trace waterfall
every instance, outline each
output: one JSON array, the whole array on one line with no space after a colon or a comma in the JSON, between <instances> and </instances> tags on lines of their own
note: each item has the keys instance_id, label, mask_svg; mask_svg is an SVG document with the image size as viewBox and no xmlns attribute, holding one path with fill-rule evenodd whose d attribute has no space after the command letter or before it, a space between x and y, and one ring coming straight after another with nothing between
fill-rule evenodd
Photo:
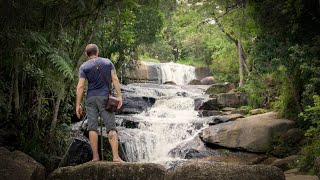
<instances>
[{"instance_id":1,"label":"waterfall","mask_svg":"<svg viewBox=\"0 0 320 180\"><path fill-rule=\"evenodd\" d=\"M171 62L167 63L158 63L146 62L142 61L142 64L146 65L149 67L153 67L157 69L155 73L157 74L153 74L150 76L158 77L158 82L162 84L168 81L172 81L179 85L185 85L189 82L194 79L196 79L195 71L195 67L192 66L179 64Z\"/></svg>"},{"instance_id":2,"label":"waterfall","mask_svg":"<svg viewBox=\"0 0 320 180\"><path fill-rule=\"evenodd\" d=\"M136 119L139 119L139 124L137 129L126 129L120 133L126 133L126 135L131 137L124 143L129 161L134 162L163 162L173 160L167 153L182 142L186 140L191 139L199 133L199 129L198 124L194 123L201 119L196 115L198 114L194 109L194 101L193 96L202 94L198 92L191 92L180 87L170 87L170 89L157 87L157 93L155 93L155 88L151 85L147 89L147 85L142 86L133 84L129 85L134 94L145 94L160 95L160 96L152 108L145 112L132 116ZM179 92L185 92L189 97L183 97L175 95ZM202 128L206 126L206 124L202 124Z\"/></svg>"}]
</instances>

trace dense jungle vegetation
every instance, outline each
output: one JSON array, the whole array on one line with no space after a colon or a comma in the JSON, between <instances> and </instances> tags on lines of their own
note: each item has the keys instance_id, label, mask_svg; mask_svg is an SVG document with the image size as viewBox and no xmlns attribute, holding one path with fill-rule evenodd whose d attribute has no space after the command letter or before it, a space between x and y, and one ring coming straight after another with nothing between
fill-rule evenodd
<instances>
[{"instance_id":1,"label":"dense jungle vegetation","mask_svg":"<svg viewBox=\"0 0 320 180\"><path fill-rule=\"evenodd\" d=\"M273 109L280 112L282 116L296 121L299 127L305 130L306 139L305 146L301 148L299 166L304 171L310 171L314 158L320 156L320 12L320 3L316 0L286 0L282 1L270 0L261 1L255 0L183 0L177 1L159 0L41 0L17 1L3 0L0 4L1 23L0 30L1 55L0 88L0 120L1 129L16 132L18 137L16 142L11 142L15 147L27 153L45 165L53 158L62 155L69 141L71 119L75 110L75 89L79 65L86 60L82 52L86 44L95 43L100 47L101 55L112 59L120 75L129 68L133 68L138 60L161 62L171 61L198 66L208 66L217 80L233 82L240 85L238 89L249 94L249 108L262 107Z\"/></svg>"}]
</instances>

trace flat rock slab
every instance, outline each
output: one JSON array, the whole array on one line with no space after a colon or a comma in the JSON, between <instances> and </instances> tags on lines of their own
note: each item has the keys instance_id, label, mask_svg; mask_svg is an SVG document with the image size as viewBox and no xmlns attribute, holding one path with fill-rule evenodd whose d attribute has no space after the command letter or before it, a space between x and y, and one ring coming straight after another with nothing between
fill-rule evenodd
<instances>
[{"instance_id":1,"label":"flat rock slab","mask_svg":"<svg viewBox=\"0 0 320 180\"><path fill-rule=\"evenodd\" d=\"M287 180L318 180L320 179L316 176L304 175L295 175L289 174L291 175L285 175L286 179Z\"/></svg>"},{"instance_id":2,"label":"flat rock slab","mask_svg":"<svg viewBox=\"0 0 320 180\"><path fill-rule=\"evenodd\" d=\"M51 180L128 180L126 179L139 180L149 179L156 180L162 180L165 178L166 172L165 168L159 164L145 163L122 163L104 162L89 162L81 165L70 167L72 166L60 168L56 170L51 174L49 175L48 179Z\"/></svg>"},{"instance_id":3,"label":"flat rock slab","mask_svg":"<svg viewBox=\"0 0 320 180\"><path fill-rule=\"evenodd\" d=\"M273 166L259 165L234 165L219 163L214 163L200 162L198 163L186 164L172 172L169 172L166 179L171 180L285 180L285 177L281 169Z\"/></svg>"}]
</instances>

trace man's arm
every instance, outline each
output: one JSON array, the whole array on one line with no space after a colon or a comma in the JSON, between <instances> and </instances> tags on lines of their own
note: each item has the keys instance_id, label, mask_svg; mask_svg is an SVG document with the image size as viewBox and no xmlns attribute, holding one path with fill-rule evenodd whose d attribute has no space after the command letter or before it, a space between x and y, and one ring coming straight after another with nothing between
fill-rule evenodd
<instances>
[{"instance_id":1,"label":"man's arm","mask_svg":"<svg viewBox=\"0 0 320 180\"><path fill-rule=\"evenodd\" d=\"M82 100L84 91L85 83L85 78L79 78L78 84L77 86L76 101L76 113L78 118L80 118L80 117L82 113L82 108L80 104Z\"/></svg>"},{"instance_id":2,"label":"man's arm","mask_svg":"<svg viewBox=\"0 0 320 180\"><path fill-rule=\"evenodd\" d=\"M113 70L111 70L111 75L112 81L116 91L117 95L117 97L119 101L118 109L120 109L122 105L122 98L121 89L118 77L117 76L116 72L113 68Z\"/></svg>"}]
</instances>

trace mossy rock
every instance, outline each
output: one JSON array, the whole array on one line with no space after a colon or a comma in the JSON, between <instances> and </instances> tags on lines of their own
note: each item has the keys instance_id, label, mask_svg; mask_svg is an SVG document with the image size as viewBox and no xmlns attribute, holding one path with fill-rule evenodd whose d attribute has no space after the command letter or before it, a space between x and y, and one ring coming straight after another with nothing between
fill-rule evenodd
<instances>
[{"instance_id":1,"label":"mossy rock","mask_svg":"<svg viewBox=\"0 0 320 180\"><path fill-rule=\"evenodd\" d=\"M235 85L231 83L225 83L223 84L214 84L209 87L206 91L206 94L210 94L208 95L215 94L226 93L230 91L235 88Z\"/></svg>"}]
</instances>

